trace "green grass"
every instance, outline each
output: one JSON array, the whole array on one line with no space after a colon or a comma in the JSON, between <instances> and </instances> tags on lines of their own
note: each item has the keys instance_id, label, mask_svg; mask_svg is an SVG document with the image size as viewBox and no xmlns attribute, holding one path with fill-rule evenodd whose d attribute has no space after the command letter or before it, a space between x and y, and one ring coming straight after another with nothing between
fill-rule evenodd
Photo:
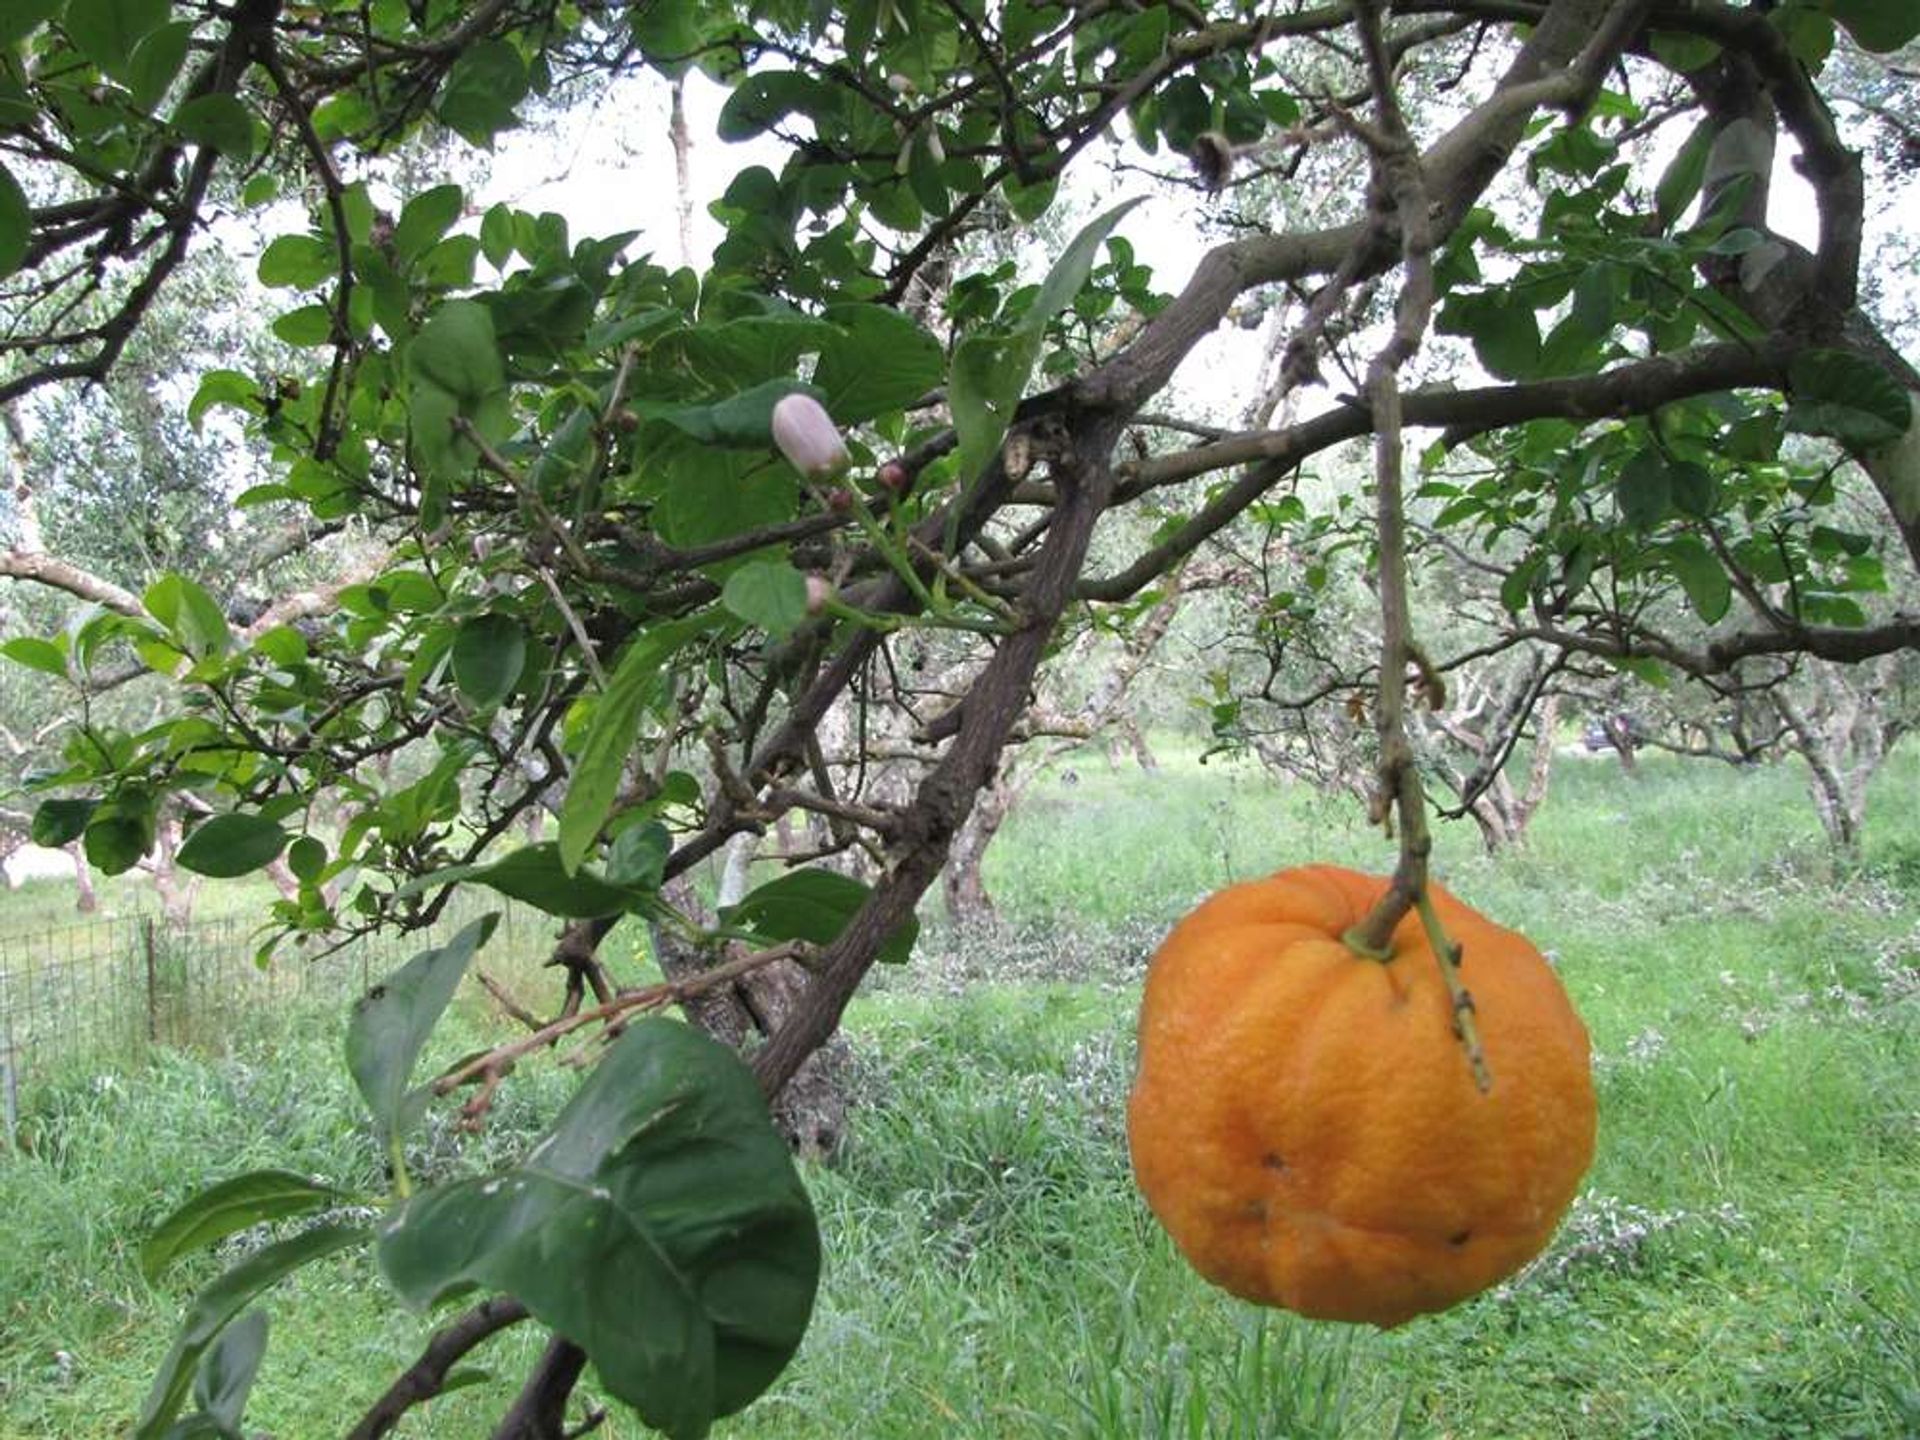
<instances>
[{"instance_id":1,"label":"green grass","mask_svg":"<svg viewBox=\"0 0 1920 1440\"><path fill-rule=\"evenodd\" d=\"M1566 761L1526 847L1489 860L1460 826L1443 832L1438 865L1450 887L1551 951L1593 1034L1602 1123L1600 1156L1560 1237L1528 1273L1463 1307L1383 1334L1259 1313L1208 1288L1185 1268L1131 1191L1121 1127L1138 976L1164 924L1220 883L1314 858L1386 866L1389 847L1341 802L1278 789L1257 774L1171 757L1158 778L1088 770L1041 786L989 856L987 879L1008 922L1004 934L956 940L934 914L914 965L879 976L849 1016L867 1101L843 1164L809 1173L830 1261L808 1342L773 1392L718 1433L731 1437L1579 1437L1896 1437L1920 1432L1920 1115L1911 1085L1920 1051L1919 763L1907 754L1882 777L1862 867L1841 873L1827 857L1796 773L1650 763L1631 781L1608 762ZM377 1189L374 1148L336 1061L342 1016L307 1005L250 1020L219 1053L165 1055L129 1076L77 1074L42 1094L25 1130L32 1153L0 1161L0 1437L107 1437L136 1407L186 1299L223 1261L209 1256L147 1287L133 1261L141 1233L208 1172L278 1164ZM430 1321L390 1310L365 1255L346 1255L303 1274L273 1300L274 1334L249 1422L291 1440L336 1434L430 1333ZM431 1126L414 1159L428 1177L497 1162L545 1123L573 1077L536 1066L514 1077L483 1137ZM523 1326L476 1357L500 1379L418 1411L405 1436L483 1435L539 1340ZM463 1000L437 1054L506 1033L484 1003ZM618 1414L599 1434L641 1433Z\"/></svg>"}]
</instances>

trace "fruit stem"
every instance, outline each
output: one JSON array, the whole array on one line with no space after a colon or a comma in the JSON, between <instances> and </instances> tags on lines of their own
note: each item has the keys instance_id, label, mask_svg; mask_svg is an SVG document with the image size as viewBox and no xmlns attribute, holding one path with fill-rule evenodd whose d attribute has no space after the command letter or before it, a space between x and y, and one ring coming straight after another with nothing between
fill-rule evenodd
<instances>
[{"instance_id":1,"label":"fruit stem","mask_svg":"<svg viewBox=\"0 0 1920 1440\"><path fill-rule=\"evenodd\" d=\"M1428 699L1438 705L1439 685L1413 634L1403 491L1404 445L1400 369L1418 348L1431 320L1436 291L1429 204L1419 155L1399 106L1376 0L1354 5L1376 110L1372 126L1341 115L1369 151L1372 174L1369 224L1399 226L1403 275L1392 334L1369 363L1365 389L1373 420L1379 592L1382 618L1378 714L1380 750L1376 819L1399 824L1399 858L1387 890L1370 913L1342 937L1350 948L1373 959L1390 959L1393 932L1410 909L1417 909L1451 997L1454 1028L1481 1091L1492 1084L1473 1014L1473 1001L1460 979L1461 947L1447 938L1428 892L1428 861L1432 846L1424 793L1406 723L1408 667L1417 666Z\"/></svg>"}]
</instances>

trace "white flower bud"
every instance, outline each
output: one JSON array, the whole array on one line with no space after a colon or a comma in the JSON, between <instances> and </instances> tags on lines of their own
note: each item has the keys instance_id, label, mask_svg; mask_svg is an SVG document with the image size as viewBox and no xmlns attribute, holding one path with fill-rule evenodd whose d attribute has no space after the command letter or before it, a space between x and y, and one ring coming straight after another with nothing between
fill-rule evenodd
<instances>
[{"instance_id":1,"label":"white flower bud","mask_svg":"<svg viewBox=\"0 0 1920 1440\"><path fill-rule=\"evenodd\" d=\"M815 573L806 576L806 612L810 615L817 615L823 612L836 592L831 581L823 575Z\"/></svg>"},{"instance_id":2,"label":"white flower bud","mask_svg":"<svg viewBox=\"0 0 1920 1440\"><path fill-rule=\"evenodd\" d=\"M945 149L937 128L929 127L926 142L929 158L937 165L945 164L946 156Z\"/></svg>"},{"instance_id":3,"label":"white flower bud","mask_svg":"<svg viewBox=\"0 0 1920 1440\"><path fill-rule=\"evenodd\" d=\"M916 88L914 81L907 75L898 72L888 75L887 84L890 90L896 95L903 96L913 93Z\"/></svg>"},{"instance_id":4,"label":"white flower bud","mask_svg":"<svg viewBox=\"0 0 1920 1440\"><path fill-rule=\"evenodd\" d=\"M794 392L782 398L774 407L771 418L772 437L778 449L801 473L814 480L824 480L842 472L851 461L844 441L827 412L817 400L802 392Z\"/></svg>"}]
</instances>

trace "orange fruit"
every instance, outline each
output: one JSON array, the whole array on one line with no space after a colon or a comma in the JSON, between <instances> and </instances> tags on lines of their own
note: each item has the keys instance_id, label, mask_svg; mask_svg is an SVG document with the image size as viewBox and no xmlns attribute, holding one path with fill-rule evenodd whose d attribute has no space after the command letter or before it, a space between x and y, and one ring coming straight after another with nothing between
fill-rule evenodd
<instances>
[{"instance_id":1,"label":"orange fruit","mask_svg":"<svg viewBox=\"0 0 1920 1440\"><path fill-rule=\"evenodd\" d=\"M1417 914L1409 912L1393 933L1390 960L1367 959L1341 941L1383 895L1388 881L1331 866L1309 866L1225 889L1204 902L1171 931L1149 967L1139 1020L1140 1056L1127 1119L1135 1178L1150 1207L1199 1274L1239 1296L1309 1316L1390 1326L1450 1306L1512 1274L1545 1246L1592 1159L1597 1124L1587 1034L1552 969L1532 944L1429 885L1448 938L1463 947L1462 978L1471 994L1492 1086L1481 1092L1453 1028L1450 996Z\"/></svg>"}]
</instances>

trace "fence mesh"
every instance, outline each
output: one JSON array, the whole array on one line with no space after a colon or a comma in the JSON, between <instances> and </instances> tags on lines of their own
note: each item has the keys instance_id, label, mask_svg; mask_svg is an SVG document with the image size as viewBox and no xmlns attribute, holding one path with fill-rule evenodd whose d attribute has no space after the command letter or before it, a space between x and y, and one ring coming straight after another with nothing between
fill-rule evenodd
<instances>
[{"instance_id":1,"label":"fence mesh","mask_svg":"<svg viewBox=\"0 0 1920 1440\"><path fill-rule=\"evenodd\" d=\"M343 1001L421 949L439 943L489 905L453 905L430 931L364 938L318 959L280 958L265 968L256 965L257 920L235 916L172 925L155 917L93 920L27 930L0 922L0 1115L11 1141L22 1103L36 1084L69 1067L134 1063L149 1047L217 1042L242 1015L265 1004L305 996ZM513 928L513 908L505 907L502 930Z\"/></svg>"}]
</instances>

